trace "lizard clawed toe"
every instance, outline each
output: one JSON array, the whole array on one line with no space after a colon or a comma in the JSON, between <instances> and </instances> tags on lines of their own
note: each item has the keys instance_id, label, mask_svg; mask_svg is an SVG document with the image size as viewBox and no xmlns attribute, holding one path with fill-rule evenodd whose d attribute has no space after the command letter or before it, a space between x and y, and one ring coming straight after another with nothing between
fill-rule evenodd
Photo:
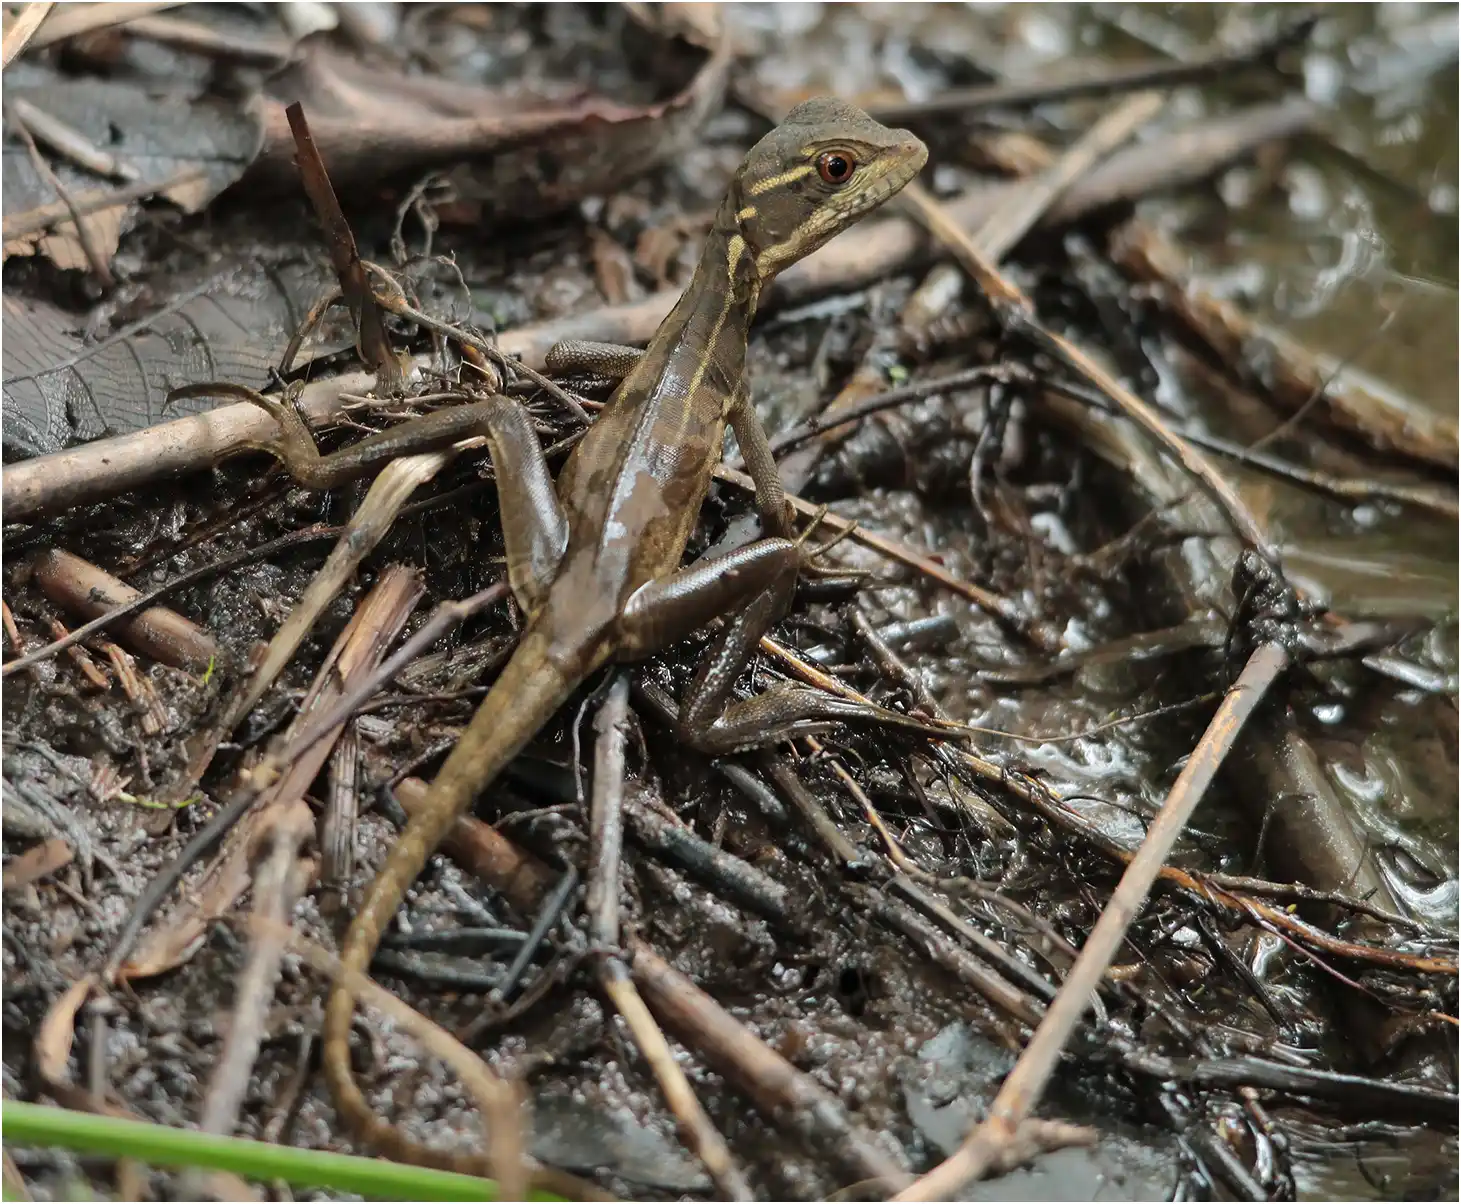
<instances>
[{"instance_id":1,"label":"lizard clawed toe","mask_svg":"<svg viewBox=\"0 0 1461 1204\"><path fill-rule=\"evenodd\" d=\"M281 434L270 440L243 440L236 446L240 450L253 450L268 454L279 460L295 475L321 458L306 420L298 407L298 399L304 387L299 381L288 385L279 399L242 385L228 382L206 382L179 387L170 391L164 400L164 410L175 401L193 398L228 398L253 404L268 413L279 425Z\"/></svg>"},{"instance_id":2,"label":"lizard clawed toe","mask_svg":"<svg viewBox=\"0 0 1461 1204\"><path fill-rule=\"evenodd\" d=\"M824 503L816 511L805 528L797 535L793 542L801 551L801 572L809 577L844 576L850 575L848 570L833 566L822 566L815 563L818 559L852 535L858 529L855 522L850 524L827 540L819 544L808 545L808 541L829 513L830 507Z\"/></svg>"}]
</instances>

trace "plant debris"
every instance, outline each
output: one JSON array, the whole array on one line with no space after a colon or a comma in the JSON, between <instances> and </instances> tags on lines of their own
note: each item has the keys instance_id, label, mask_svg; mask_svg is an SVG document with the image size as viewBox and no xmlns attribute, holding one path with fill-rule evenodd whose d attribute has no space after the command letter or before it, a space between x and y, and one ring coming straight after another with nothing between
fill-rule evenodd
<instances>
[{"instance_id":1,"label":"plant debris","mask_svg":"<svg viewBox=\"0 0 1461 1204\"><path fill-rule=\"evenodd\" d=\"M1278 273L1253 231L1364 210L1395 241L1377 272L1456 283L1454 239L1403 240L1376 174L1419 175L1388 157L1379 99L1414 121L1437 121L1429 67L1407 91L1385 55L1418 54L1427 17L1323 8L1307 14L1052 13L725 6L310 6L310 13L28 5L6 29L5 102L27 101L6 152L4 952L7 1096L315 1149L349 1148L311 1053L353 905L517 640L492 462L478 439L385 456L365 476L303 488L277 465L306 441L327 451L416 415L504 397L525 409L555 471L614 383L561 372L560 339L644 343L688 281L688 259L740 153L791 100L831 89L915 125L934 157L906 204L790 270L765 297L747 361L788 492L839 576L810 580L736 687L741 696L794 683L893 717L710 761L672 734L706 635L593 678L454 828L385 936L355 1029L357 1074L371 1106L413 1143L486 1154L508 1193L540 1187L570 1198L1072 1198L1098 1181L1113 1198L1439 1198L1456 1190L1456 588L1456 422L1425 399L1455 390L1454 358L1421 382L1367 380L1231 283ZM77 1174L104 1199L242 1187L15 1147L6 1180L56 1199ZM754 534L753 490L729 448L690 546L702 558ZM1351 138L1313 83L1329 73L1374 117ZM1455 156L1441 185L1405 194L1438 224ZM1342 314L1333 279L1304 304ZM1335 65L1352 47L1369 73L1353 81ZM1054 29L1082 54L1041 58Z\"/></svg>"}]
</instances>

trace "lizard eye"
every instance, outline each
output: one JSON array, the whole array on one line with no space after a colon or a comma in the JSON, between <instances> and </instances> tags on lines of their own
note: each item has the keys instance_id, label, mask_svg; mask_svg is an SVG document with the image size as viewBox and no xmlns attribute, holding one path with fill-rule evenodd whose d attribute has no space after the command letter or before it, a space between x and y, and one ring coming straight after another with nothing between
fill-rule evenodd
<instances>
[{"instance_id":1,"label":"lizard eye","mask_svg":"<svg viewBox=\"0 0 1461 1204\"><path fill-rule=\"evenodd\" d=\"M819 174L823 181L832 185L843 185L852 177L857 165L855 158L849 153L842 151L826 151L819 158L817 164Z\"/></svg>"}]
</instances>

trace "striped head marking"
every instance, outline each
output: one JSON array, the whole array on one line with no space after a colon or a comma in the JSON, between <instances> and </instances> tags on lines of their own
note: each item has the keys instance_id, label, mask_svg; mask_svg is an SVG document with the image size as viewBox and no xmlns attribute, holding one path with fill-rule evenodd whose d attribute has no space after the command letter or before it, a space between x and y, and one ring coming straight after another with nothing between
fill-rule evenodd
<instances>
[{"instance_id":1,"label":"striped head marking","mask_svg":"<svg viewBox=\"0 0 1461 1204\"><path fill-rule=\"evenodd\" d=\"M908 131L887 128L856 107L831 98L815 98L793 108L783 121L752 148L740 169L731 216L746 249L755 256L756 273L762 286L783 268L810 253L901 190L920 171L927 159L926 145Z\"/></svg>"}]
</instances>

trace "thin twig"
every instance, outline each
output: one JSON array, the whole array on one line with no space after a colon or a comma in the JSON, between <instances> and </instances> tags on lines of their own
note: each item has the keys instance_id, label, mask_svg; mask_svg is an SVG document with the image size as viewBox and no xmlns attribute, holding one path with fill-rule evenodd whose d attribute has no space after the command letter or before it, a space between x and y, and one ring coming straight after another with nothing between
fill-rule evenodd
<instances>
[{"instance_id":1,"label":"thin twig","mask_svg":"<svg viewBox=\"0 0 1461 1204\"><path fill-rule=\"evenodd\" d=\"M516 994L522 977L552 930L563 917L570 901L577 890L580 880L577 868L571 865L560 874L557 884L541 901L532 925L520 947L504 972L501 980L488 996L488 1003L495 1006L508 1001Z\"/></svg>"},{"instance_id":2,"label":"thin twig","mask_svg":"<svg viewBox=\"0 0 1461 1204\"><path fill-rule=\"evenodd\" d=\"M1457 497L1438 488L1357 477L1343 477L1294 464L1281 458L1210 435L1181 428L1175 428L1183 439L1258 470L1308 487L1343 501L1359 503L1389 501L1427 511L1439 517L1454 520L1461 516L1461 509Z\"/></svg>"},{"instance_id":3,"label":"thin twig","mask_svg":"<svg viewBox=\"0 0 1461 1204\"><path fill-rule=\"evenodd\" d=\"M1234 915L1291 938L1302 948L1312 948L1348 960L1412 972L1457 977L1461 970L1456 958L1419 955L1337 937L1300 919L1287 908L1275 906L1261 899L1220 888L1210 876L1193 874L1174 866L1162 866L1158 873L1159 879L1205 903L1220 906ZM1081 837L1098 851L1127 866L1135 856L1085 816L1067 806L1053 790L1039 782L964 750L943 746L938 750L952 768L966 772L976 779L1004 789L1050 821Z\"/></svg>"},{"instance_id":4,"label":"thin twig","mask_svg":"<svg viewBox=\"0 0 1461 1204\"><path fill-rule=\"evenodd\" d=\"M921 222L958 258L980 285L999 320L1010 333L1023 336L1041 350L1054 355L1092 383L1171 454L1184 469L1199 480L1222 509L1232 527L1245 544L1271 557L1267 536L1232 487L1199 452L1175 435L1152 407L1141 401L1077 345L1040 324L1029 298L992 265L936 199L915 181L901 194Z\"/></svg>"},{"instance_id":5,"label":"thin twig","mask_svg":"<svg viewBox=\"0 0 1461 1204\"><path fill-rule=\"evenodd\" d=\"M839 1099L789 1063L646 944L638 940L632 944L632 969L634 980L661 1021L716 1068L735 1079L764 1114L825 1144L859 1178L898 1183L907 1182L907 1175L874 1138L849 1115Z\"/></svg>"},{"instance_id":6,"label":"thin twig","mask_svg":"<svg viewBox=\"0 0 1461 1204\"><path fill-rule=\"evenodd\" d=\"M787 499L798 513L806 517L821 516L821 522L839 533L849 531L850 540L916 570L927 578L973 602L1045 652L1055 652L1064 646L1059 633L1042 621L1022 613L1017 604L954 576L932 560L904 544L869 532L860 526L796 495L788 494ZM715 471L716 478L754 493L754 482L745 474L721 465Z\"/></svg>"},{"instance_id":7,"label":"thin twig","mask_svg":"<svg viewBox=\"0 0 1461 1204\"><path fill-rule=\"evenodd\" d=\"M1054 997L1055 988L1033 968L958 915L940 899L934 896L907 877L899 875L892 880L891 887L902 893L918 908L977 949L1000 969L1006 977L1021 984L1045 1002ZM936 886L944 884L935 879Z\"/></svg>"},{"instance_id":8,"label":"thin twig","mask_svg":"<svg viewBox=\"0 0 1461 1204\"><path fill-rule=\"evenodd\" d=\"M1024 192L1012 195L991 214L972 242L991 262L1001 261L1039 221L1053 203L1098 162L1128 139L1161 109L1165 99L1160 92L1147 91L1128 97L1098 121Z\"/></svg>"},{"instance_id":9,"label":"thin twig","mask_svg":"<svg viewBox=\"0 0 1461 1204\"><path fill-rule=\"evenodd\" d=\"M53 0L29 0L4 33L0 49L0 69L10 64L25 48L32 39L53 6Z\"/></svg>"},{"instance_id":10,"label":"thin twig","mask_svg":"<svg viewBox=\"0 0 1461 1204\"><path fill-rule=\"evenodd\" d=\"M361 356L376 373L379 391L393 395L402 385L402 370L389 342L380 310L371 289L349 224L341 208L325 166L310 132L301 103L295 102L286 108L286 115L295 143L297 163L303 187L323 227L333 266L357 328Z\"/></svg>"},{"instance_id":11,"label":"thin twig","mask_svg":"<svg viewBox=\"0 0 1461 1204\"><path fill-rule=\"evenodd\" d=\"M299 850L313 834L312 816L307 808L281 808L271 832L270 850L254 876L253 913L257 920L247 962L237 982L232 1013L222 1051L210 1077L199 1126L203 1132L228 1136L235 1126L259 1049L278 976L294 904L307 883L297 869Z\"/></svg>"},{"instance_id":12,"label":"thin twig","mask_svg":"<svg viewBox=\"0 0 1461 1204\"><path fill-rule=\"evenodd\" d=\"M1407 1082L1395 1082L1304 1066L1295 1066L1253 1056L1236 1056L1221 1058L1172 1058L1146 1051L1133 1051L1123 1059L1129 1067L1157 1078L1178 1081L1201 1087L1229 1089L1250 1086L1324 1100L1370 1119L1383 1113L1406 1118L1410 1123L1455 1124L1458 1100L1456 1093Z\"/></svg>"},{"instance_id":13,"label":"thin twig","mask_svg":"<svg viewBox=\"0 0 1461 1204\"><path fill-rule=\"evenodd\" d=\"M95 1114L130 1119L140 1119L126 1108L113 1104L72 1080L68 1069L75 1039L76 1013L99 987L96 974L86 974L71 984L55 998L44 1015L35 1033L32 1054L35 1072L43 1088L66 1107Z\"/></svg>"},{"instance_id":14,"label":"thin twig","mask_svg":"<svg viewBox=\"0 0 1461 1204\"><path fill-rule=\"evenodd\" d=\"M893 1198L897 1200L946 1200L983 1176L1002 1149L1014 1139L1018 1127L1034 1110L1064 1049L1150 891L1170 851L1247 720L1288 665L1288 655L1280 645L1260 644L1218 709L1132 859L1045 1016L992 1103L988 1115L953 1156Z\"/></svg>"},{"instance_id":15,"label":"thin twig","mask_svg":"<svg viewBox=\"0 0 1461 1204\"><path fill-rule=\"evenodd\" d=\"M227 59L273 67L292 56L295 44L283 37L249 36L235 30L219 29L200 22L174 17L144 16L130 21L125 30L128 36L143 38L191 51L217 59Z\"/></svg>"},{"instance_id":16,"label":"thin twig","mask_svg":"<svg viewBox=\"0 0 1461 1204\"><path fill-rule=\"evenodd\" d=\"M866 869L874 860L847 837L832 819L823 805L801 780L788 760L765 750L756 759L763 773L792 805L845 872L857 873ZM726 765L721 769L731 781L746 789L741 775L750 776L742 766Z\"/></svg>"},{"instance_id":17,"label":"thin twig","mask_svg":"<svg viewBox=\"0 0 1461 1204\"><path fill-rule=\"evenodd\" d=\"M47 23L40 35L31 38L31 45L38 48L87 33L124 24L139 17L177 6L180 0L148 0L137 3L119 1L115 2L68 4Z\"/></svg>"},{"instance_id":18,"label":"thin twig","mask_svg":"<svg viewBox=\"0 0 1461 1204\"><path fill-rule=\"evenodd\" d=\"M910 908L883 892L854 885L849 888L865 910L890 928L903 934L935 964L946 970L993 1005L1029 1028L1036 1028L1044 1014L1042 1002L1033 999L959 945L946 937Z\"/></svg>"},{"instance_id":19,"label":"thin twig","mask_svg":"<svg viewBox=\"0 0 1461 1204\"><path fill-rule=\"evenodd\" d=\"M849 406L828 411L813 421L802 423L781 433L770 440L772 452L783 452L826 434L835 433L871 415L941 393L964 389L977 384L993 381L1008 383L1015 380L1034 380L1021 364L983 365L880 393Z\"/></svg>"},{"instance_id":20,"label":"thin twig","mask_svg":"<svg viewBox=\"0 0 1461 1204\"><path fill-rule=\"evenodd\" d=\"M623 824L623 791L625 767L625 732L628 722L629 679L621 671L616 676L595 719L596 735L590 815L590 859L586 904L592 941L604 950L617 949L620 937L619 904Z\"/></svg>"},{"instance_id":21,"label":"thin twig","mask_svg":"<svg viewBox=\"0 0 1461 1204\"><path fill-rule=\"evenodd\" d=\"M601 985L628 1027L654 1075L678 1124L681 1135L686 1144L699 1158L725 1198L735 1200L753 1200L755 1196L725 1141L704 1111L662 1031L636 989L628 970L616 956L603 961L600 973Z\"/></svg>"},{"instance_id":22,"label":"thin twig","mask_svg":"<svg viewBox=\"0 0 1461 1204\"><path fill-rule=\"evenodd\" d=\"M1437 487L1354 477L1344 477L1304 467L1259 450L1260 444L1268 442L1276 432L1271 432L1257 443L1247 446L1210 434L1174 424L1171 429L1183 440L1263 472L1301 484L1344 501L1360 502L1391 501L1425 510L1445 518L1458 518L1458 501L1454 494ZM1071 382L1042 381L1044 389L1114 414L1119 412L1102 395ZM1187 361L1196 370L1211 374L1217 372L1198 359L1191 358Z\"/></svg>"},{"instance_id":23,"label":"thin twig","mask_svg":"<svg viewBox=\"0 0 1461 1204\"><path fill-rule=\"evenodd\" d=\"M574 419L586 425L590 417L577 400L556 383L521 360L511 359L489 342L468 331L437 319L410 305L388 272L378 265L366 262L363 266L389 287L387 291L373 293L378 304L399 316L457 341L463 346L476 350L505 372L525 376L561 405Z\"/></svg>"},{"instance_id":24,"label":"thin twig","mask_svg":"<svg viewBox=\"0 0 1461 1204\"><path fill-rule=\"evenodd\" d=\"M93 658L84 648L73 647L68 650L69 657L92 686L102 691L109 687L110 681L106 675L98 666ZM69 634L64 624L52 617L49 621L49 629L54 643L65 640Z\"/></svg>"},{"instance_id":25,"label":"thin twig","mask_svg":"<svg viewBox=\"0 0 1461 1204\"><path fill-rule=\"evenodd\" d=\"M82 132L22 98L17 97L9 100L8 104L37 140L81 168L95 174L128 182L137 182L140 174L135 166L93 145ZM71 208L80 216L80 208L73 198Z\"/></svg>"},{"instance_id":26,"label":"thin twig","mask_svg":"<svg viewBox=\"0 0 1461 1204\"><path fill-rule=\"evenodd\" d=\"M319 296L299 322L279 356L278 370L282 375L292 372L295 360L306 339L317 328L331 308L338 304L345 304L345 298L338 281L325 287ZM342 401L353 402L361 399L356 395L346 396L342 394ZM420 359L411 362L412 367L421 366ZM365 398L369 402L375 399Z\"/></svg>"},{"instance_id":27,"label":"thin twig","mask_svg":"<svg viewBox=\"0 0 1461 1204\"><path fill-rule=\"evenodd\" d=\"M796 931L801 925L798 901L788 887L730 852L701 838L689 825L666 817L664 810L653 807L640 799L629 798L624 806L627 829L635 842L698 879L716 893L739 906L769 919L785 930Z\"/></svg>"},{"instance_id":28,"label":"thin twig","mask_svg":"<svg viewBox=\"0 0 1461 1204\"><path fill-rule=\"evenodd\" d=\"M3 622L3 629L13 651L24 654L24 643L13 614L8 604L0 599L0 622Z\"/></svg>"},{"instance_id":29,"label":"thin twig","mask_svg":"<svg viewBox=\"0 0 1461 1204\"><path fill-rule=\"evenodd\" d=\"M59 200L64 204L76 230L76 237L82 248L90 268L100 288L108 292L114 283L106 256L98 245L93 231L81 216L69 191L55 173L39 150L29 128L21 115L12 108L7 117L12 129L23 142L37 171L49 184Z\"/></svg>"},{"instance_id":30,"label":"thin twig","mask_svg":"<svg viewBox=\"0 0 1461 1204\"><path fill-rule=\"evenodd\" d=\"M1029 108L1037 105L1144 89L1177 87L1228 76L1242 70L1266 66L1278 52L1307 40L1318 17L1307 14L1272 35L1244 48L1190 62L1142 62L1109 68L1087 78L1055 82L1040 80L995 83L969 88L945 90L924 101L906 101L870 106L868 111L880 121L897 124L923 117L951 113L964 114L998 108Z\"/></svg>"},{"instance_id":31,"label":"thin twig","mask_svg":"<svg viewBox=\"0 0 1461 1204\"><path fill-rule=\"evenodd\" d=\"M1384 909L1368 901L1334 890L1322 890L1300 883L1280 883L1252 877L1219 873L1203 873L1195 876L1201 881L1228 891L1265 895L1272 899L1333 905L1438 939L1455 940L1456 932L1431 923Z\"/></svg>"},{"instance_id":32,"label":"thin twig","mask_svg":"<svg viewBox=\"0 0 1461 1204\"><path fill-rule=\"evenodd\" d=\"M86 192L74 198L69 208L63 201L50 202L16 214L6 215L0 225L5 242L42 232L60 221L69 219L74 208L75 215L83 217L169 191L207 178L204 168L187 168L161 181L142 181L112 190Z\"/></svg>"}]
</instances>

